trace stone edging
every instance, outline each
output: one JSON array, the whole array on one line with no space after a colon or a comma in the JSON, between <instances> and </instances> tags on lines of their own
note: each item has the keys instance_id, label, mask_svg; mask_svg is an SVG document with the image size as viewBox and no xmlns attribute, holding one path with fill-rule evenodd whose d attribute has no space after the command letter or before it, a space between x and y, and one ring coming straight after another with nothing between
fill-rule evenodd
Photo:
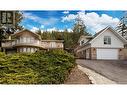
<instances>
[{"instance_id":1,"label":"stone edging","mask_svg":"<svg viewBox=\"0 0 127 95\"><path fill-rule=\"evenodd\" d=\"M83 67L79 65L78 64L78 69L79 69L85 73L88 77L90 80L92 84L115 84L117 83L113 81L95 72L94 71L87 68Z\"/></svg>"}]
</instances>

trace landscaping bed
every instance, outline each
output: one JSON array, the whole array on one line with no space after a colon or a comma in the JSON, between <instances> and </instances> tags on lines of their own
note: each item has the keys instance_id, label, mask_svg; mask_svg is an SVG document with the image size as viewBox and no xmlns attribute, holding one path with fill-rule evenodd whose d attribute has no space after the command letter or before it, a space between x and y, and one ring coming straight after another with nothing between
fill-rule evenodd
<instances>
[{"instance_id":1,"label":"landscaping bed","mask_svg":"<svg viewBox=\"0 0 127 95\"><path fill-rule=\"evenodd\" d=\"M3 53L0 53L0 84L63 84L65 80L68 76L71 70L76 66L74 56L62 50L51 50L51 51L44 52L46 51L41 51L34 53L18 53L10 55L7 55Z\"/></svg>"},{"instance_id":2,"label":"landscaping bed","mask_svg":"<svg viewBox=\"0 0 127 95\"><path fill-rule=\"evenodd\" d=\"M65 84L92 84L90 80L86 74L80 70L79 70L77 66L74 66L76 67L72 69L68 77L65 82Z\"/></svg>"}]
</instances>

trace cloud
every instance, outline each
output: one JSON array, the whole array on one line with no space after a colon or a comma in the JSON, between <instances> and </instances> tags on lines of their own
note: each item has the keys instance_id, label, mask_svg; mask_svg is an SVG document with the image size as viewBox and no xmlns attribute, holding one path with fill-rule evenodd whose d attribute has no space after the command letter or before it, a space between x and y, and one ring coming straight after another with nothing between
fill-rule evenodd
<instances>
[{"instance_id":1,"label":"cloud","mask_svg":"<svg viewBox=\"0 0 127 95\"><path fill-rule=\"evenodd\" d=\"M44 27L44 25L40 25L42 26L39 28L43 29Z\"/></svg>"},{"instance_id":2,"label":"cloud","mask_svg":"<svg viewBox=\"0 0 127 95\"><path fill-rule=\"evenodd\" d=\"M72 29L68 28L68 30L67 28L68 32L72 32Z\"/></svg>"},{"instance_id":3,"label":"cloud","mask_svg":"<svg viewBox=\"0 0 127 95\"><path fill-rule=\"evenodd\" d=\"M23 15L25 19L29 19L40 24L45 25L52 25L56 23L57 23L58 19L56 18L51 17L49 18L45 18L45 19L31 13L24 12Z\"/></svg>"},{"instance_id":4,"label":"cloud","mask_svg":"<svg viewBox=\"0 0 127 95\"><path fill-rule=\"evenodd\" d=\"M65 14L69 14L69 11L64 11L61 13Z\"/></svg>"},{"instance_id":5,"label":"cloud","mask_svg":"<svg viewBox=\"0 0 127 95\"><path fill-rule=\"evenodd\" d=\"M77 18L77 15L71 14L67 15L69 16L62 17L62 22L67 21L71 21Z\"/></svg>"},{"instance_id":6,"label":"cloud","mask_svg":"<svg viewBox=\"0 0 127 95\"><path fill-rule=\"evenodd\" d=\"M31 30L33 32L35 32L40 29L36 27L32 27Z\"/></svg>"},{"instance_id":7,"label":"cloud","mask_svg":"<svg viewBox=\"0 0 127 95\"><path fill-rule=\"evenodd\" d=\"M67 16L62 17L62 21L61 19L62 22L68 21L72 21L76 19L78 17L80 17L83 21L86 26L87 26L88 32L90 31L90 32L94 33L99 31L109 25L113 27L114 27L118 24L119 20L118 18L114 18L106 14L98 15L98 14L94 12L88 13L83 12L79 12L76 14L70 14Z\"/></svg>"},{"instance_id":8,"label":"cloud","mask_svg":"<svg viewBox=\"0 0 127 95\"><path fill-rule=\"evenodd\" d=\"M52 18L44 19L42 20L42 24L45 25L53 25L58 22L58 19L56 18L50 17Z\"/></svg>"},{"instance_id":9,"label":"cloud","mask_svg":"<svg viewBox=\"0 0 127 95\"><path fill-rule=\"evenodd\" d=\"M63 29L58 29L55 27L51 28L48 28L47 30L48 32L57 31L63 32L65 30ZM69 31L67 32L72 32L72 29L70 28L66 29Z\"/></svg>"},{"instance_id":10,"label":"cloud","mask_svg":"<svg viewBox=\"0 0 127 95\"><path fill-rule=\"evenodd\" d=\"M52 31L56 31L57 30L56 27L51 28L47 29L47 31L52 32Z\"/></svg>"}]
</instances>

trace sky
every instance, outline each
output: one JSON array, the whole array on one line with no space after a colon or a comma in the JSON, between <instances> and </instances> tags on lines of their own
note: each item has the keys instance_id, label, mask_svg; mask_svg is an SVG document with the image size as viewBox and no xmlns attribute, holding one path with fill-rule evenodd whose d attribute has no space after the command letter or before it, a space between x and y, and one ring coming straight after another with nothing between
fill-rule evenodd
<instances>
[{"instance_id":1,"label":"sky","mask_svg":"<svg viewBox=\"0 0 127 95\"><path fill-rule=\"evenodd\" d=\"M76 10L77 11L69 10L57 11L53 10L51 11L48 10L44 11L23 11L23 15L24 19L22 20L21 25L25 28L30 30L34 32L35 31L39 30L39 29L43 32L45 30L51 31L53 30L57 30L64 31L62 30L66 29L70 32L72 31L75 21L75 20L77 17L77 16L81 18L83 22L86 26L86 29L88 33L94 34L98 32L102 29L106 27L107 26L112 26L114 29L118 24L119 22L121 17L125 15L125 11L101 11L103 10L99 11L85 10L80 11Z\"/></svg>"}]
</instances>

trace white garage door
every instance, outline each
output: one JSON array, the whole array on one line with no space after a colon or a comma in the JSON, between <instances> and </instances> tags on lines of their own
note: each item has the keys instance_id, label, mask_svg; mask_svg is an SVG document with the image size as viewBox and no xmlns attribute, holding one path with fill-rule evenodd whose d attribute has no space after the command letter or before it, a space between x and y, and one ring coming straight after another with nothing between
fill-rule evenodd
<instances>
[{"instance_id":1,"label":"white garage door","mask_svg":"<svg viewBox=\"0 0 127 95\"><path fill-rule=\"evenodd\" d=\"M97 59L108 59L106 60L114 59L118 59L118 49L97 49Z\"/></svg>"}]
</instances>

